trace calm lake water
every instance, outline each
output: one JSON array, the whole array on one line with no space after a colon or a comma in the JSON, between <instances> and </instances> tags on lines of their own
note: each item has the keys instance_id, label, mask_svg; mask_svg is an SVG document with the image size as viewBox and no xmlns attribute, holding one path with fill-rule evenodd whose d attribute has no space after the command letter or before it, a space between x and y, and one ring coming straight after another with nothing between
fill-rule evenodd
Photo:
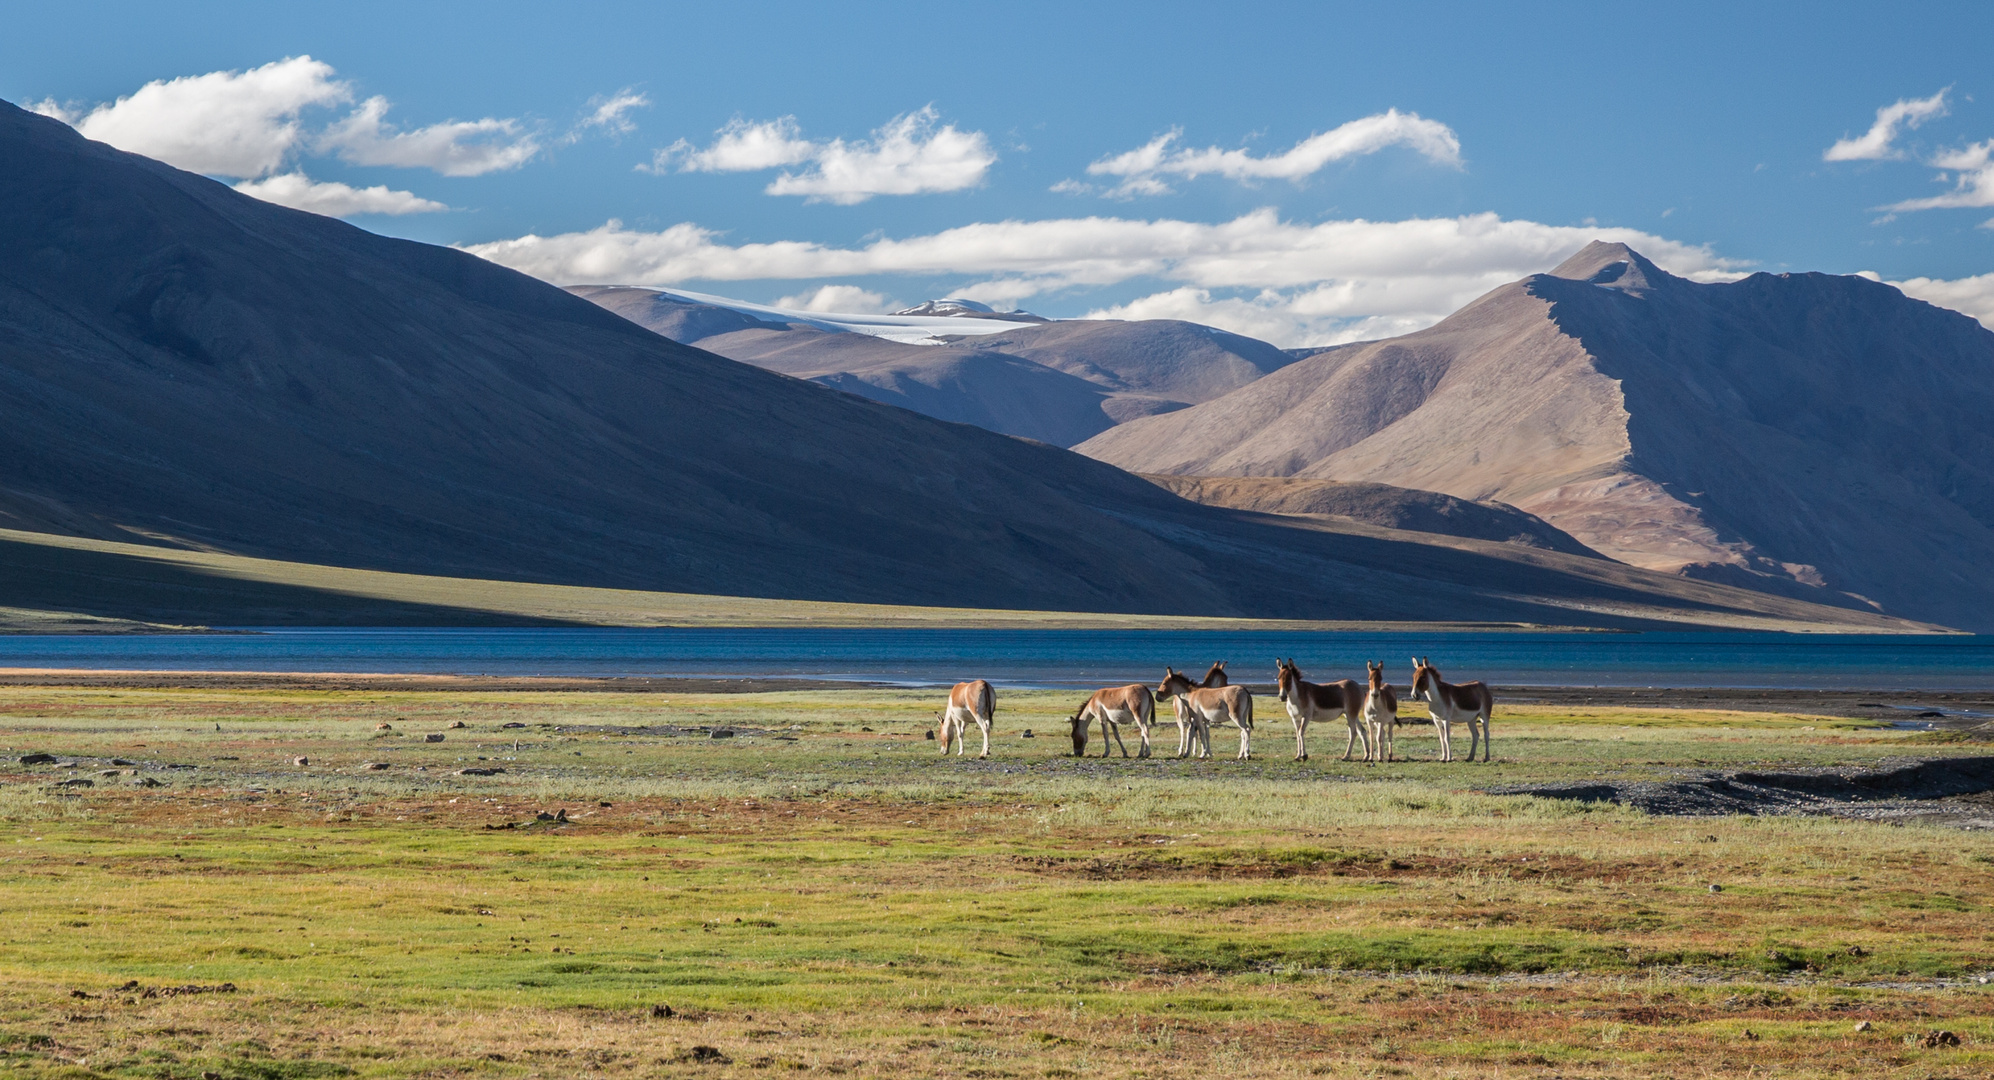
<instances>
[{"instance_id":1,"label":"calm lake water","mask_svg":"<svg viewBox=\"0 0 1994 1080\"><path fill-rule=\"evenodd\" d=\"M1604 634L1455 633L1345 633L1037 630L627 629L603 628L433 629L274 629L220 635L0 636L0 667L242 671L295 671L585 676L787 676L927 685L978 676L1016 687L1087 687L1158 679L1166 663L1201 674L1212 660L1228 659L1236 681L1271 682L1274 656L1293 656L1311 678L1362 677L1364 659L1383 659L1393 680L1404 682L1410 654L1429 654L1449 677L1516 685L1994 690L1994 636L1830 636L1726 633Z\"/></svg>"}]
</instances>

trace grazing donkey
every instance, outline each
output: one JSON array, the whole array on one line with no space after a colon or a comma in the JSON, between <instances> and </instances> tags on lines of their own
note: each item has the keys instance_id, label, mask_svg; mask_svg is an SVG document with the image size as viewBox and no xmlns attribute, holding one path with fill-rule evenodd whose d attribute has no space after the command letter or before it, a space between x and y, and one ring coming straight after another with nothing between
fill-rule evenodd
<instances>
[{"instance_id":1,"label":"grazing donkey","mask_svg":"<svg viewBox=\"0 0 1994 1080\"><path fill-rule=\"evenodd\" d=\"M1129 756L1119 734L1120 725L1126 721L1135 723L1140 739L1138 758L1147 759L1152 753L1150 729L1154 721L1154 699L1150 689L1140 683L1098 690L1069 718L1075 757L1084 757L1091 721L1098 719L1102 733L1102 757L1108 757L1110 736L1125 758Z\"/></svg>"},{"instance_id":2,"label":"grazing donkey","mask_svg":"<svg viewBox=\"0 0 1994 1080\"><path fill-rule=\"evenodd\" d=\"M1180 758L1194 747L1185 745L1184 735L1189 734L1191 744L1202 744L1201 757L1211 758L1210 729L1214 721L1230 721L1240 730L1239 759L1250 758L1250 737L1253 722L1251 693L1243 686L1208 688L1194 686L1185 674L1167 666L1165 679L1155 692L1155 696L1176 698L1173 703L1180 728Z\"/></svg>"},{"instance_id":3,"label":"grazing donkey","mask_svg":"<svg viewBox=\"0 0 1994 1080\"><path fill-rule=\"evenodd\" d=\"M957 757L964 753L967 724L972 720L981 728L982 748L979 758L989 757L989 742L995 707L994 691L987 681L978 679L957 684L952 688L946 710L939 715L941 720L940 749L944 755L948 754L951 740L955 741Z\"/></svg>"},{"instance_id":4,"label":"grazing donkey","mask_svg":"<svg viewBox=\"0 0 1994 1080\"><path fill-rule=\"evenodd\" d=\"M1362 738L1367 761L1370 755L1370 739L1359 719L1363 698L1355 681L1346 679L1324 684L1306 682L1293 659L1277 659L1277 677L1280 697L1293 723L1296 736L1296 760L1308 760L1306 738L1309 725L1316 718L1341 714L1346 723L1349 735L1342 760L1348 761L1355 746Z\"/></svg>"},{"instance_id":5,"label":"grazing donkey","mask_svg":"<svg viewBox=\"0 0 1994 1080\"><path fill-rule=\"evenodd\" d=\"M1478 681L1456 685L1445 682L1427 658L1413 658L1414 671L1410 691L1411 699L1425 701L1441 736L1443 761L1453 761L1451 746L1451 724L1467 723L1471 733L1470 762L1474 761L1476 745L1480 744L1485 762L1489 760L1489 722L1492 714L1493 696L1485 683Z\"/></svg>"},{"instance_id":6,"label":"grazing donkey","mask_svg":"<svg viewBox=\"0 0 1994 1080\"><path fill-rule=\"evenodd\" d=\"M1370 732L1373 746L1380 754L1379 760L1390 763L1395 745L1395 733L1397 702L1395 690L1383 680L1384 665L1379 662L1367 662L1368 686L1363 708L1364 721ZM1371 753L1367 750L1366 762L1372 760Z\"/></svg>"},{"instance_id":7,"label":"grazing donkey","mask_svg":"<svg viewBox=\"0 0 1994 1080\"><path fill-rule=\"evenodd\" d=\"M1200 686L1204 688L1222 688L1229 685L1229 680L1225 670L1227 661L1222 660L1214 663L1201 681Z\"/></svg>"}]
</instances>

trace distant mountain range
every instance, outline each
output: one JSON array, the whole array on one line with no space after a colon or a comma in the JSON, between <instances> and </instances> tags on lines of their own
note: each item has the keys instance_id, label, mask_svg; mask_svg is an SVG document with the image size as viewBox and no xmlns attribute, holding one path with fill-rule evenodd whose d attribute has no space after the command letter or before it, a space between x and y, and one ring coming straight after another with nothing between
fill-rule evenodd
<instances>
[{"instance_id":1,"label":"distant mountain range","mask_svg":"<svg viewBox=\"0 0 1994 1080\"><path fill-rule=\"evenodd\" d=\"M1622 244L1594 243L1552 271L1500 287L1427 331L1318 354L1207 403L1111 429L1076 447L1082 453L1142 473L1367 481L1506 503L1536 515L1600 553L1633 565L1792 596L1994 632L1994 334L1966 316L1908 298L1893 287L1859 277L1760 273L1730 284L1698 284L1670 275Z\"/></svg>"},{"instance_id":2,"label":"distant mountain range","mask_svg":"<svg viewBox=\"0 0 1994 1080\"><path fill-rule=\"evenodd\" d=\"M1073 445L1130 419L1167 412L1212 399L1292 363L1296 358L1266 342L1191 323L1168 320L1132 321L1047 320L1024 313L996 313L962 300L933 301L890 316L831 315L790 311L685 292L613 286L570 286L574 292L675 341L928 415L1063 446Z\"/></svg>"},{"instance_id":3,"label":"distant mountain range","mask_svg":"<svg viewBox=\"0 0 1994 1080\"><path fill-rule=\"evenodd\" d=\"M0 107L0 521L7 528L380 570L695 593L992 607L1349 619L1492 620L1607 626L1682 624L1906 629L1910 624L1524 545L1384 528L1346 517L1260 513L1187 501L1149 482L1078 454L862 399L676 343L561 290L458 251L393 239L246 197L225 185L87 140L59 121ZM1292 358L1251 359L1229 338L1177 323L1155 347L1093 348L1106 324L1052 323L1000 327L992 348L906 347L1013 358L1117 395L1181 401L1209 397ZM721 337L794 339L803 329L741 326L738 312L686 310L684 319L737 320ZM117 616L131 599L105 561L88 613ZM44 598L83 595L39 574L0 576L0 607L13 580ZM205 572L188 570L148 586L198 593ZM283 619L310 622L318 610L303 594Z\"/></svg>"}]
</instances>

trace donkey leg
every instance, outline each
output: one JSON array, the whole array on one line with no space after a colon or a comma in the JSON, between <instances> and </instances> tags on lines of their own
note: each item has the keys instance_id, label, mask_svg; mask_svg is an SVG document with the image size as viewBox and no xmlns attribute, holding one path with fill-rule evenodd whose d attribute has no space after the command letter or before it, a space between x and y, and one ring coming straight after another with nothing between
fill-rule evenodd
<instances>
[{"instance_id":1,"label":"donkey leg","mask_svg":"<svg viewBox=\"0 0 1994 1080\"><path fill-rule=\"evenodd\" d=\"M992 720L979 717L978 721L982 738L982 749L978 758L988 758L990 751L990 739Z\"/></svg>"}]
</instances>

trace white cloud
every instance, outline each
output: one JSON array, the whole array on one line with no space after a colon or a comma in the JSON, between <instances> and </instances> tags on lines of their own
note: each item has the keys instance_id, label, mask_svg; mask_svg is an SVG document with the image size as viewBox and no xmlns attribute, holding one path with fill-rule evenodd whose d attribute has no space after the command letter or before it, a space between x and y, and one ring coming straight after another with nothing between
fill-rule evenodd
<instances>
[{"instance_id":1,"label":"white cloud","mask_svg":"<svg viewBox=\"0 0 1994 1080\"><path fill-rule=\"evenodd\" d=\"M1994 273L1952 280L1920 277L1886 283L1895 286L1909 296L1969 315L1994 331ZM1881 276L1865 271L1860 275L1881 282Z\"/></svg>"},{"instance_id":2,"label":"white cloud","mask_svg":"<svg viewBox=\"0 0 1994 1080\"><path fill-rule=\"evenodd\" d=\"M1957 150L1942 152L1928 163L1940 169L1953 171L1954 190L1941 195L1903 201L1881 208L1893 212L1948 208L1973 208L1994 206L1994 153L1994 139ZM1942 172L1939 178L1943 180L1949 178Z\"/></svg>"},{"instance_id":3,"label":"white cloud","mask_svg":"<svg viewBox=\"0 0 1994 1080\"><path fill-rule=\"evenodd\" d=\"M474 176L517 168L539 153L538 140L515 120L489 118L473 121L450 121L402 133L383 120L391 104L383 97L370 97L349 116L327 128L313 144L320 152L332 152L347 161L358 165L427 168L447 176Z\"/></svg>"},{"instance_id":4,"label":"white cloud","mask_svg":"<svg viewBox=\"0 0 1994 1080\"><path fill-rule=\"evenodd\" d=\"M334 217L343 217L362 214L400 215L445 211L450 208L442 203L419 197L408 191L392 190L384 185L358 189L341 182L315 182L300 171L236 183L235 190L262 200L297 209Z\"/></svg>"},{"instance_id":5,"label":"white cloud","mask_svg":"<svg viewBox=\"0 0 1994 1080\"><path fill-rule=\"evenodd\" d=\"M802 311L824 313L872 314L888 313L891 309L888 298L883 294L866 290L857 286L832 284L822 286L814 291L783 297L774 302L773 306Z\"/></svg>"},{"instance_id":6,"label":"white cloud","mask_svg":"<svg viewBox=\"0 0 1994 1080\"><path fill-rule=\"evenodd\" d=\"M51 102L42 103L47 113L70 122L85 136L195 172L241 178L259 177L277 170L304 138L298 114L308 107L334 105L351 99L350 86L335 79L333 67L305 55L280 60L246 71L223 71L147 83L134 93L80 115L66 114Z\"/></svg>"},{"instance_id":7,"label":"white cloud","mask_svg":"<svg viewBox=\"0 0 1994 1080\"><path fill-rule=\"evenodd\" d=\"M816 155L819 146L801 137L800 127L792 115L771 121L752 123L737 117L715 133L718 137L712 145L703 150L695 149L684 138L656 153L648 171L663 173L675 169L685 172L720 172L755 171L804 163Z\"/></svg>"},{"instance_id":8,"label":"white cloud","mask_svg":"<svg viewBox=\"0 0 1994 1080\"><path fill-rule=\"evenodd\" d=\"M1894 145L1901 130L1918 128L1927 120L1947 115L1946 99L1949 86L1925 99L1901 99L1893 104L1878 109L1875 122L1864 135L1840 139L1823 153L1824 161L1879 160L1901 159L1908 155Z\"/></svg>"},{"instance_id":9,"label":"white cloud","mask_svg":"<svg viewBox=\"0 0 1994 1080\"><path fill-rule=\"evenodd\" d=\"M1175 129L1136 149L1094 162L1087 167L1089 175L1119 177L1121 182L1103 193L1109 197L1166 194L1170 189L1162 176L1176 176L1190 179L1213 174L1237 181L1269 179L1300 180L1337 161L1403 145L1434 163L1458 168L1461 164L1459 138L1444 124L1392 109L1313 135L1280 154L1256 157L1244 150L1172 148L1182 133ZM1054 191L1084 190L1087 186L1064 180Z\"/></svg>"},{"instance_id":10,"label":"white cloud","mask_svg":"<svg viewBox=\"0 0 1994 1080\"><path fill-rule=\"evenodd\" d=\"M702 150L683 140L657 152L646 171L731 172L809 165L802 173L783 172L764 189L770 195L800 195L810 200L852 205L879 195L902 195L954 191L979 185L997 158L983 132L961 132L953 124L939 126L939 112L930 106L895 118L874 132L871 140L848 143L841 138L819 143L804 138L793 115L762 123L736 119L715 133L719 138Z\"/></svg>"},{"instance_id":11,"label":"white cloud","mask_svg":"<svg viewBox=\"0 0 1994 1080\"><path fill-rule=\"evenodd\" d=\"M580 128L599 128L615 134L626 134L635 130L635 124L627 115L631 110L648 107L652 104L648 96L627 87L614 95L593 97L588 103L594 110L579 123Z\"/></svg>"},{"instance_id":12,"label":"white cloud","mask_svg":"<svg viewBox=\"0 0 1994 1080\"><path fill-rule=\"evenodd\" d=\"M1155 301L1154 310L1197 302L1218 311L1209 321L1287 318L1288 332L1267 331L1270 340L1292 344L1317 343L1308 335L1378 317L1409 328L1430 324L1497 284L1549 268L1593 239L1629 243L1672 272L1703 280L1733 278L1736 265L1703 248L1628 229L1555 226L1486 214L1389 222L1354 220L1308 224L1282 221L1271 208L1219 223L1098 217L974 224L905 239L881 239L853 249L800 241L727 245L714 232L686 222L658 232L631 231L614 221L589 232L527 237L467 247L473 253L556 283L614 283L666 286L692 281L831 279L881 275L966 276L982 280L950 292L993 303L1011 303L1052 290L1156 279L1195 290L1239 290L1264 294L1254 300L1200 299L1194 291Z\"/></svg>"}]
</instances>

